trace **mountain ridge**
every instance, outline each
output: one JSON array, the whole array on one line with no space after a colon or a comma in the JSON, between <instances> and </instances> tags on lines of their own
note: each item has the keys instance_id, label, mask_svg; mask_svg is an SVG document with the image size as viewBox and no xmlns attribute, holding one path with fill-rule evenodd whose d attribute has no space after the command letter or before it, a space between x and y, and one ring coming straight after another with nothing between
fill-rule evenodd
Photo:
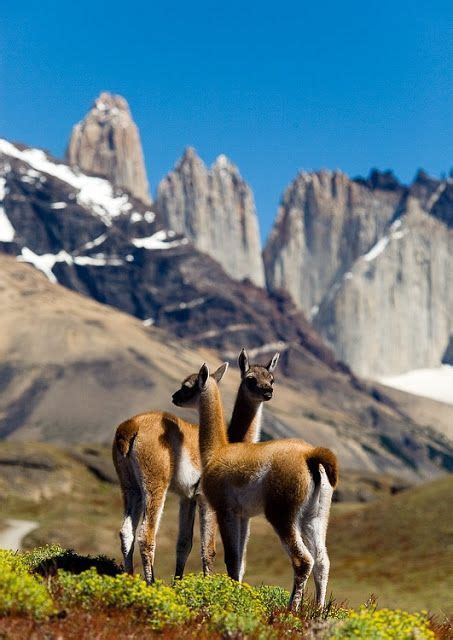
<instances>
[{"instance_id":1,"label":"mountain ridge","mask_svg":"<svg viewBox=\"0 0 453 640\"><path fill-rule=\"evenodd\" d=\"M132 118L128 102L121 96L104 91L95 100L86 116L77 124L73 128L66 152L66 159L69 165L85 172L109 179L114 186L128 190L133 196L147 204L151 203L149 189L139 131Z\"/></svg>"},{"instance_id":2,"label":"mountain ridge","mask_svg":"<svg viewBox=\"0 0 453 640\"><path fill-rule=\"evenodd\" d=\"M247 278L258 286L265 287L264 268L262 260L258 219L252 191L241 175L236 165L224 154L220 154L208 169L193 147L187 147L172 171L159 182L156 198L156 207L162 217L163 223L169 228L186 236L199 249L220 262L227 273L232 277L239 280Z\"/></svg>"}]
</instances>

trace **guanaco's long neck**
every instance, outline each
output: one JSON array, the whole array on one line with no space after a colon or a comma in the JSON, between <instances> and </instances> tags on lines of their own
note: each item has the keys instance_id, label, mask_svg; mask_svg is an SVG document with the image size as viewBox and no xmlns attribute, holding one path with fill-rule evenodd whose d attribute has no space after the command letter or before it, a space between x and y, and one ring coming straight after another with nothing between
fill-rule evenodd
<instances>
[{"instance_id":1,"label":"guanaco's long neck","mask_svg":"<svg viewBox=\"0 0 453 640\"><path fill-rule=\"evenodd\" d=\"M199 442L201 461L203 469L207 465L213 454L220 448L228 443L225 426L222 401L219 389L217 383L209 377L206 388L200 393L199 408Z\"/></svg>"},{"instance_id":2,"label":"guanaco's long neck","mask_svg":"<svg viewBox=\"0 0 453 640\"><path fill-rule=\"evenodd\" d=\"M255 403L251 401L244 389L242 382L239 387L228 431L228 439L230 443L239 442L255 442L259 441L261 429L262 411L262 402Z\"/></svg>"}]
</instances>

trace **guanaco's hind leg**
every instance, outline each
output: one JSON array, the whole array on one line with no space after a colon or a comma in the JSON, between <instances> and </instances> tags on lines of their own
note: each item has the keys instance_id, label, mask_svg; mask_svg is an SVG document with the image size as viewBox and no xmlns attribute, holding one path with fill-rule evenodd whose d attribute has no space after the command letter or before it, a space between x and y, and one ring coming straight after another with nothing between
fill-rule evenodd
<instances>
[{"instance_id":1,"label":"guanaco's hind leg","mask_svg":"<svg viewBox=\"0 0 453 640\"><path fill-rule=\"evenodd\" d=\"M133 559L136 531L143 511L143 507L141 490L131 466L130 459L119 454L114 443L113 450L113 460L119 479L122 492L124 512L123 521L120 533L121 548L124 560L125 571L132 575L133 571Z\"/></svg>"},{"instance_id":2,"label":"guanaco's hind leg","mask_svg":"<svg viewBox=\"0 0 453 640\"><path fill-rule=\"evenodd\" d=\"M193 532L196 507L196 499L183 497L180 499L179 516L179 530L176 551L177 561L176 559L175 579L183 577L184 569L193 544Z\"/></svg>"},{"instance_id":3,"label":"guanaco's hind leg","mask_svg":"<svg viewBox=\"0 0 453 640\"><path fill-rule=\"evenodd\" d=\"M142 496L140 490L129 489L124 492L124 517L122 526L120 532L121 548L124 560L125 571L130 574L134 573L133 558L136 532L143 510Z\"/></svg>"},{"instance_id":4,"label":"guanaco's hind leg","mask_svg":"<svg viewBox=\"0 0 453 640\"><path fill-rule=\"evenodd\" d=\"M209 505L204 497L199 496L198 501L200 525L201 551L201 555L203 572L205 576L212 573L214 560L216 553L216 542L217 522L215 512Z\"/></svg>"},{"instance_id":5,"label":"guanaco's hind leg","mask_svg":"<svg viewBox=\"0 0 453 640\"><path fill-rule=\"evenodd\" d=\"M153 583L155 579L154 574L154 563L156 543L156 538L165 501L166 491L166 487L161 486L155 488L153 492L149 492L147 488L144 493L144 518L139 532L138 539L142 560L145 580L149 584Z\"/></svg>"},{"instance_id":6,"label":"guanaco's hind leg","mask_svg":"<svg viewBox=\"0 0 453 640\"><path fill-rule=\"evenodd\" d=\"M278 517L274 512L270 514L266 514L270 523L272 524L291 560L293 568L294 576L293 588L289 604L290 609L296 611L299 607L302 600L306 584L314 564L313 558L309 550L304 543L299 528L299 524L295 518L293 522L288 522L286 518Z\"/></svg>"},{"instance_id":7,"label":"guanaco's hind leg","mask_svg":"<svg viewBox=\"0 0 453 640\"><path fill-rule=\"evenodd\" d=\"M301 519L301 525L302 535L312 556L314 561L313 572L316 590L316 599L318 607L323 607L325 603L330 564L326 546L326 536L333 489L330 484L323 466L320 464L320 483L316 488L316 494L313 506L309 510L307 514Z\"/></svg>"}]
</instances>

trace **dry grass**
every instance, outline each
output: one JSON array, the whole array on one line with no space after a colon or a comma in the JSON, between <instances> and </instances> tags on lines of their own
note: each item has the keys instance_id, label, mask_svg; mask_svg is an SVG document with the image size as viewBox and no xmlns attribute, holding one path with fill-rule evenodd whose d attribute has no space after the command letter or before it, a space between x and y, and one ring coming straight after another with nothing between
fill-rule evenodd
<instances>
[{"instance_id":1,"label":"dry grass","mask_svg":"<svg viewBox=\"0 0 453 640\"><path fill-rule=\"evenodd\" d=\"M171 628L159 632L151 630L149 624L132 612L122 611L89 611L73 609L66 612L61 616L42 622L37 622L29 618L16 616L0 618L0 639L7 640L27 639L32 640L51 640L55 639L76 640L82 638L86 640L149 639L159 638L163 640L187 640L191 639L208 640L214 640L222 636L209 630L193 624Z\"/></svg>"}]
</instances>

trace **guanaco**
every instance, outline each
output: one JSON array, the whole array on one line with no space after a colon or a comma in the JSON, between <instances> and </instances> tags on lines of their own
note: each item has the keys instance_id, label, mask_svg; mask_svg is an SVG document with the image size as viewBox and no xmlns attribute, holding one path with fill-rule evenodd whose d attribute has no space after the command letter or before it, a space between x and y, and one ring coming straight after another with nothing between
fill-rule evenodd
<instances>
[{"instance_id":1,"label":"guanaco","mask_svg":"<svg viewBox=\"0 0 453 640\"><path fill-rule=\"evenodd\" d=\"M180 496L179 519L179 529L176 548L175 578L182 578L187 559L192 547L195 512L198 504L200 524L202 568L205 575L211 572L215 554L216 524L215 517L200 489L201 467L198 440L198 426L185 421L169 413L157 411L138 415L120 424L116 431L112 451L114 464L119 478L124 504L124 518L120 533L121 546L126 572L133 574L133 556L137 530L142 517L143 520L137 535L143 566L145 580L149 583L154 582L154 562L157 534L167 492L172 491ZM255 442L260 438L262 404L272 398L274 378L273 373L278 363L279 353L275 354L267 365L250 365L246 350L242 349L238 359L242 379L238 391L228 432L231 442L243 441ZM174 404L197 408L199 389L197 384L198 373L187 377L173 397ZM226 368L223 364L212 376L218 383Z\"/></svg>"},{"instance_id":2,"label":"guanaco","mask_svg":"<svg viewBox=\"0 0 453 640\"><path fill-rule=\"evenodd\" d=\"M222 402L217 380L209 376L208 366L204 363L197 376L199 415L199 442L202 471L202 491L216 514L223 544L228 575L235 580L242 581L245 569L245 555L251 517L263 512L277 534L291 559L294 575L293 587L289 607L297 611L302 599L306 583L312 570L314 575L317 605L324 606L329 570L329 560L326 547L326 534L332 494L337 483L338 473L336 457L329 449L314 447L301 440L291 439L257 443L228 443L224 423ZM227 369L226 362L222 376Z\"/></svg>"}]
</instances>

